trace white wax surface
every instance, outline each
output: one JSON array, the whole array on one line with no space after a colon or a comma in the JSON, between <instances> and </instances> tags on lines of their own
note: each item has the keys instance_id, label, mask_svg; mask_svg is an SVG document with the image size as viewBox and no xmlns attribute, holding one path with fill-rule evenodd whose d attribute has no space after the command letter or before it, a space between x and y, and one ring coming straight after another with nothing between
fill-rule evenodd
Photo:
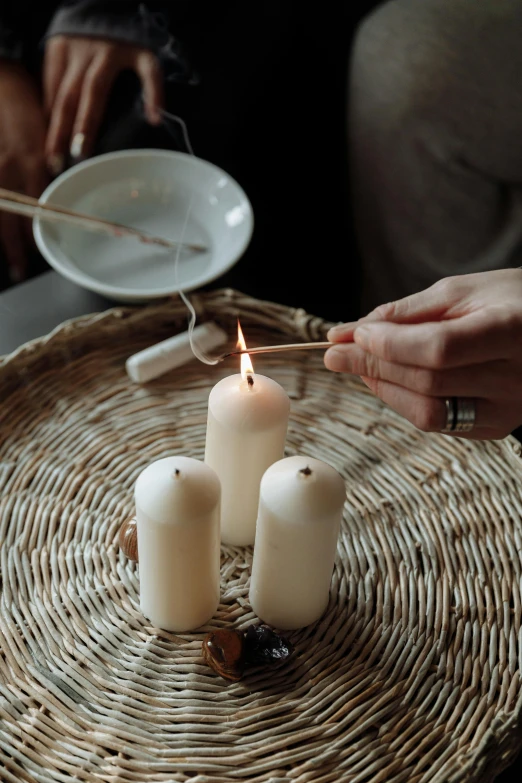
<instances>
[{"instance_id":1,"label":"white wax surface","mask_svg":"<svg viewBox=\"0 0 522 783\"><path fill-rule=\"evenodd\" d=\"M219 601L220 565L220 486L218 477L210 467L195 459L178 456L158 460L147 467L137 479L135 493L139 559L140 603L142 612L157 627L176 632L190 631L203 625L215 614Z\"/></svg>"},{"instance_id":2,"label":"white wax surface","mask_svg":"<svg viewBox=\"0 0 522 783\"><path fill-rule=\"evenodd\" d=\"M186 331L147 348L129 357L126 362L126 370L130 378L136 383L144 383L157 377L195 358L190 344L189 333ZM193 339L197 346L205 352L209 352L222 345L228 340L225 332L213 322L207 322L196 327L193 332Z\"/></svg>"},{"instance_id":3,"label":"white wax surface","mask_svg":"<svg viewBox=\"0 0 522 783\"><path fill-rule=\"evenodd\" d=\"M291 630L307 626L320 618L327 606L346 491L343 479L334 468L317 459L301 456L294 456L279 461L266 470L261 483L259 509L250 590L250 603L257 616L266 623L281 630ZM310 469L310 476L303 473L303 469Z\"/></svg>"},{"instance_id":4,"label":"white wax surface","mask_svg":"<svg viewBox=\"0 0 522 783\"><path fill-rule=\"evenodd\" d=\"M221 541L226 544L240 546L254 544L260 481L266 469L283 456L291 401L280 385L271 379L255 373L253 387L238 374L224 378L216 384L209 396L205 462L215 470L221 482L222 492L221 517Z\"/></svg>"}]
</instances>

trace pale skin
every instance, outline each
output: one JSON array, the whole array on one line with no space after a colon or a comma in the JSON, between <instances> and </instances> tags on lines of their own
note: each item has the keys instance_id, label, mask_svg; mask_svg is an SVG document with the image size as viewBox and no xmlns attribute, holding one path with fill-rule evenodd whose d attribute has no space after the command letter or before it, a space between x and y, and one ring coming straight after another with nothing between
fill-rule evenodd
<instances>
[{"instance_id":1,"label":"pale skin","mask_svg":"<svg viewBox=\"0 0 522 783\"><path fill-rule=\"evenodd\" d=\"M47 41L43 66L42 88L23 66L6 60L0 60L0 186L38 198L53 175L57 175L63 170L68 153L79 159L87 157L92 151L115 79L124 70L134 71L140 79L146 119L152 124L159 124L164 101L162 72L158 59L149 50L127 44L102 39L67 36L55 36ZM33 242L31 224L28 219L0 212L0 246L12 279L17 282L27 275L27 254Z\"/></svg>"},{"instance_id":2,"label":"pale skin","mask_svg":"<svg viewBox=\"0 0 522 783\"><path fill-rule=\"evenodd\" d=\"M487 440L504 438L522 424L522 269L501 270L446 278L420 293L381 306L357 322L339 325L329 330L328 339L337 344L327 350L324 361L327 369L359 375L372 392L421 430L440 432L446 424L445 397L473 398L476 403L476 425L470 433L458 433L458 437Z\"/></svg>"}]
</instances>

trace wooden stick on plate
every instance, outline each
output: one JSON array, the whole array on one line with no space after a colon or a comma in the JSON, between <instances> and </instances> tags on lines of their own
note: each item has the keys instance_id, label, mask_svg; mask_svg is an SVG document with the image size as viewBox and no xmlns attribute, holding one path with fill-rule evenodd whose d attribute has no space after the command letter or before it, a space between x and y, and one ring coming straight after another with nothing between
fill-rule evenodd
<instances>
[{"instance_id":1,"label":"wooden stick on plate","mask_svg":"<svg viewBox=\"0 0 522 783\"><path fill-rule=\"evenodd\" d=\"M45 220L68 223L84 229L98 231L109 234L115 237L133 237L143 243L156 245L171 249L177 249L180 243L161 237L150 235L143 231L134 228L82 213L54 204L41 203L36 199L14 191L0 188L0 210L30 217L34 217ZM202 252L208 249L200 244L183 243L181 247L196 252Z\"/></svg>"}]
</instances>

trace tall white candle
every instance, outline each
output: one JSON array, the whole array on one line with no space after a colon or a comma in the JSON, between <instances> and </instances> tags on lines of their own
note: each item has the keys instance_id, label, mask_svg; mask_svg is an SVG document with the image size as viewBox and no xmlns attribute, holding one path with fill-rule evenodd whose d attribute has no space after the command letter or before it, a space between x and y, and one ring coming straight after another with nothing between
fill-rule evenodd
<instances>
[{"instance_id":1,"label":"tall white candle","mask_svg":"<svg viewBox=\"0 0 522 783\"><path fill-rule=\"evenodd\" d=\"M138 477L135 488L135 496L138 540L141 611L157 627L176 632L190 631L206 623L216 611L219 601L220 563L220 482L214 471L202 462L188 457L176 456L158 460L147 467Z\"/></svg>"},{"instance_id":2,"label":"tall white candle","mask_svg":"<svg viewBox=\"0 0 522 783\"><path fill-rule=\"evenodd\" d=\"M320 618L327 606L346 491L344 481L334 468L317 459L301 456L293 456L279 461L271 466L264 475L261 482L259 508L250 590L250 604L258 617L268 624L282 630L291 630L307 626Z\"/></svg>"},{"instance_id":3,"label":"tall white candle","mask_svg":"<svg viewBox=\"0 0 522 783\"><path fill-rule=\"evenodd\" d=\"M221 540L226 544L241 546L254 544L260 482L263 474L270 465L283 457L291 402L280 384L269 378L244 369L243 375L232 375L221 380L211 391L209 398L205 461L218 474L222 488L221 523Z\"/></svg>"}]
</instances>

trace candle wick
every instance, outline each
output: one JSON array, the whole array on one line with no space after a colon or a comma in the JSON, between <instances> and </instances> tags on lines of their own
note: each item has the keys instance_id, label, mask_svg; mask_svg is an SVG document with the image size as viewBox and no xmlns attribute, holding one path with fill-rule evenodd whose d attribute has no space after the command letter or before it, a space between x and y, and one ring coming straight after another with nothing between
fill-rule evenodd
<instances>
[{"instance_id":1,"label":"candle wick","mask_svg":"<svg viewBox=\"0 0 522 783\"><path fill-rule=\"evenodd\" d=\"M312 473L311 467L307 466L306 467L302 469L301 468L299 472L306 476L310 476Z\"/></svg>"},{"instance_id":2,"label":"candle wick","mask_svg":"<svg viewBox=\"0 0 522 783\"><path fill-rule=\"evenodd\" d=\"M180 470L177 468L175 468L174 472L174 476L177 477L180 475Z\"/></svg>"},{"instance_id":3,"label":"candle wick","mask_svg":"<svg viewBox=\"0 0 522 783\"><path fill-rule=\"evenodd\" d=\"M254 384L254 379L252 375L251 374L247 374L247 382L249 387L252 388Z\"/></svg>"}]
</instances>

